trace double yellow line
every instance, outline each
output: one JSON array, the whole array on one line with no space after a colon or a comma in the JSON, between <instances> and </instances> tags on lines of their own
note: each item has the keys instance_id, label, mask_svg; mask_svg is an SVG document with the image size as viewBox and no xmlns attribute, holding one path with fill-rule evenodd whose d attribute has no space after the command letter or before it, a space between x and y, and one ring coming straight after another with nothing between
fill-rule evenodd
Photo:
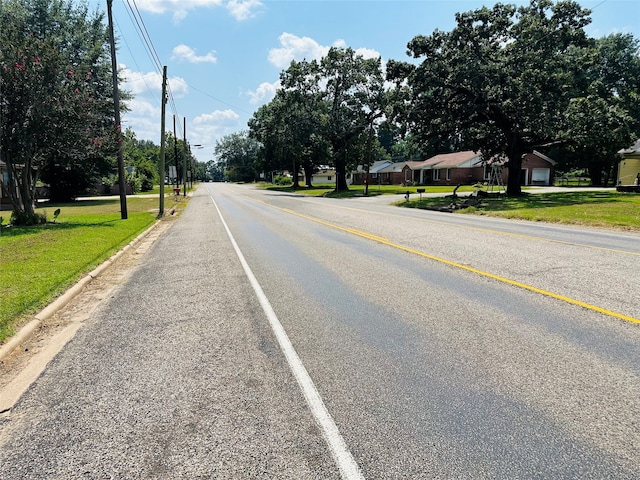
<instances>
[{"instance_id":1,"label":"double yellow line","mask_svg":"<svg viewBox=\"0 0 640 480\"><path fill-rule=\"evenodd\" d=\"M529 285L458 263L438 257L398 244L392 242L386 238L374 235L360 230L344 227L322 220L284 208L279 207L260 201L261 203L289 214L348 233L364 238L413 254L447 265L489 278L555 299L612 317L640 325L640 319L606 309Z\"/></svg>"}]
</instances>

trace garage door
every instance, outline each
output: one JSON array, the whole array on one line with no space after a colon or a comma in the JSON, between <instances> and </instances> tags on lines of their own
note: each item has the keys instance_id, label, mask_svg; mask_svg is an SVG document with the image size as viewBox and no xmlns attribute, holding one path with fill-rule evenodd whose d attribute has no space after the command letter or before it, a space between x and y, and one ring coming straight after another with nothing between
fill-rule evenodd
<instances>
[{"instance_id":1,"label":"garage door","mask_svg":"<svg viewBox=\"0 0 640 480\"><path fill-rule=\"evenodd\" d=\"M549 185L550 173L550 168L532 168L532 185Z\"/></svg>"}]
</instances>

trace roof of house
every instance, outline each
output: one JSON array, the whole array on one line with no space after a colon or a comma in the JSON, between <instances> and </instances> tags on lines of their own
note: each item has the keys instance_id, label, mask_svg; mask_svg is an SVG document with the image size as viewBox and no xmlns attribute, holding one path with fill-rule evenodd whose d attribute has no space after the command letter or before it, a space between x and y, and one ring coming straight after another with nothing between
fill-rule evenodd
<instances>
[{"instance_id":1,"label":"roof of house","mask_svg":"<svg viewBox=\"0 0 640 480\"><path fill-rule=\"evenodd\" d=\"M378 171L378 173L387 173L402 172L406 162L397 162L386 166Z\"/></svg>"},{"instance_id":2,"label":"roof of house","mask_svg":"<svg viewBox=\"0 0 640 480\"><path fill-rule=\"evenodd\" d=\"M426 162L424 161L406 161L408 162L404 162L406 166L412 170L420 170L424 164Z\"/></svg>"},{"instance_id":3,"label":"roof of house","mask_svg":"<svg viewBox=\"0 0 640 480\"><path fill-rule=\"evenodd\" d=\"M370 173L377 173L388 166L391 165L391 161L387 160L383 160L381 161L377 161L373 163L369 170Z\"/></svg>"},{"instance_id":4,"label":"roof of house","mask_svg":"<svg viewBox=\"0 0 640 480\"><path fill-rule=\"evenodd\" d=\"M635 144L630 147L629 148L618 151L619 154L640 154L640 139L638 139Z\"/></svg>"},{"instance_id":5,"label":"roof of house","mask_svg":"<svg viewBox=\"0 0 640 480\"><path fill-rule=\"evenodd\" d=\"M460 152L457 152L445 154L439 154L424 161L421 169L445 168L462 167L471 167L475 166L481 162L482 158L481 153L470 151L464 151Z\"/></svg>"},{"instance_id":6,"label":"roof of house","mask_svg":"<svg viewBox=\"0 0 640 480\"><path fill-rule=\"evenodd\" d=\"M535 150L534 149L532 154L541 158L550 163L554 166L558 163L549 157Z\"/></svg>"}]
</instances>

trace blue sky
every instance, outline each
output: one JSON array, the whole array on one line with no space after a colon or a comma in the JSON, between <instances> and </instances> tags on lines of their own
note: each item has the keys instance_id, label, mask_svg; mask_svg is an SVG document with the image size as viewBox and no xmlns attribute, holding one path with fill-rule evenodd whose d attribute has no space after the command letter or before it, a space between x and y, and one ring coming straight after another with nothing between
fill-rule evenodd
<instances>
[{"instance_id":1,"label":"blue sky","mask_svg":"<svg viewBox=\"0 0 640 480\"><path fill-rule=\"evenodd\" d=\"M215 142L224 135L246 129L247 122L257 108L271 99L276 88L279 74L293 60L321 58L332 45L350 47L366 56L380 56L384 59L407 60L406 45L417 34L429 35L436 29L447 31L454 27L454 13L493 5L496 1L382 0L343 1L339 0L310 1L300 0L113 0L113 12L116 35L119 39L118 62L126 80L125 87L136 96L129 104L131 111L123 116L123 126L133 128L138 138L160 143L161 81L162 65L167 67L172 100L167 106L167 130L173 130L173 114L177 117L178 137L183 138L183 123L186 118L187 139L192 146L199 144L203 148L191 150L200 161L212 160ZM598 37L617 32L640 34L640 0L581 0L581 6L592 9L592 23L586 30L591 37ZM89 0L90 5L105 11L107 0ZM147 35L154 54L146 47L140 29Z\"/></svg>"}]
</instances>

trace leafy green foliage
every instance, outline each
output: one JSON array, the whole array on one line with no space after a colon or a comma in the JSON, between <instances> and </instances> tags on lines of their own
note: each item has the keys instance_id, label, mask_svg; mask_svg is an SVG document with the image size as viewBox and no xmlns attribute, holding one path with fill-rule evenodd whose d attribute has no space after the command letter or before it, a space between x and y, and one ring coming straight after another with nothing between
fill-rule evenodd
<instances>
[{"instance_id":1,"label":"leafy green foliage","mask_svg":"<svg viewBox=\"0 0 640 480\"><path fill-rule=\"evenodd\" d=\"M47 222L46 213L17 211L13 210L11 218L11 222L10 222L12 226L30 226L46 224Z\"/></svg>"},{"instance_id":2,"label":"leafy green foliage","mask_svg":"<svg viewBox=\"0 0 640 480\"><path fill-rule=\"evenodd\" d=\"M406 79L410 88L405 116L412 126L414 134L427 143L434 135L448 137L461 147L483 152L486 159L499 154L508 158L509 179L508 190L509 194L519 194L521 190L519 183L522 155L537 147L557 141L564 125L563 115L571 99L584 89L583 66L588 59L590 43L582 28L589 23L589 12L570 0L554 3L549 0L532 0L528 6L497 4L492 8L486 7L470 12L456 14L456 27L450 32L435 31L431 36L418 36L409 42L408 50L414 57L424 59L419 66L390 62L388 76L399 84Z\"/></svg>"},{"instance_id":3,"label":"leafy green foliage","mask_svg":"<svg viewBox=\"0 0 640 480\"><path fill-rule=\"evenodd\" d=\"M1 157L7 164L11 184L16 187L10 189L14 210L32 214L36 183L40 178L50 182L53 195L74 197L63 193L72 185L90 183L90 179L99 177L111 168L110 156L115 152L116 133L113 122L112 88L110 78L110 62L106 47L106 29L101 14L89 14L87 5L80 5L70 0L43 0L32 2L5 0L0 5L0 71L2 90L0 98L2 147Z\"/></svg>"},{"instance_id":4,"label":"leafy green foliage","mask_svg":"<svg viewBox=\"0 0 640 480\"><path fill-rule=\"evenodd\" d=\"M293 184L292 179L289 177L281 175L276 175L274 178L273 182L275 185L282 186L288 186Z\"/></svg>"},{"instance_id":5,"label":"leafy green foliage","mask_svg":"<svg viewBox=\"0 0 640 480\"><path fill-rule=\"evenodd\" d=\"M258 141L250 137L248 132L244 131L225 136L216 142L215 150L215 154L224 165L225 173L225 177L234 182L253 182L258 176L257 165L259 146Z\"/></svg>"},{"instance_id":6,"label":"leafy green foliage","mask_svg":"<svg viewBox=\"0 0 640 480\"><path fill-rule=\"evenodd\" d=\"M583 92L571 100L565 112L565 128L563 133L566 149L576 155L579 159L575 166L587 169L594 185L608 184L614 173L619 158L617 152L633 143L640 134L640 53L638 40L629 34L615 34L596 40L591 51L590 61L584 71L586 86Z\"/></svg>"},{"instance_id":7,"label":"leafy green foliage","mask_svg":"<svg viewBox=\"0 0 640 480\"><path fill-rule=\"evenodd\" d=\"M333 47L320 61L293 61L288 69L280 73L281 88L271 102L259 109L249 123L251 135L260 142L262 159L266 170L292 170L294 177L293 188L297 187L297 173L302 166L309 188L314 169L322 165L333 164L336 170L338 190L347 190L347 168L352 168L359 164L370 164L382 154L376 134L377 125L384 114L389 98L385 88L380 58L366 59L350 48L345 49Z\"/></svg>"}]
</instances>

